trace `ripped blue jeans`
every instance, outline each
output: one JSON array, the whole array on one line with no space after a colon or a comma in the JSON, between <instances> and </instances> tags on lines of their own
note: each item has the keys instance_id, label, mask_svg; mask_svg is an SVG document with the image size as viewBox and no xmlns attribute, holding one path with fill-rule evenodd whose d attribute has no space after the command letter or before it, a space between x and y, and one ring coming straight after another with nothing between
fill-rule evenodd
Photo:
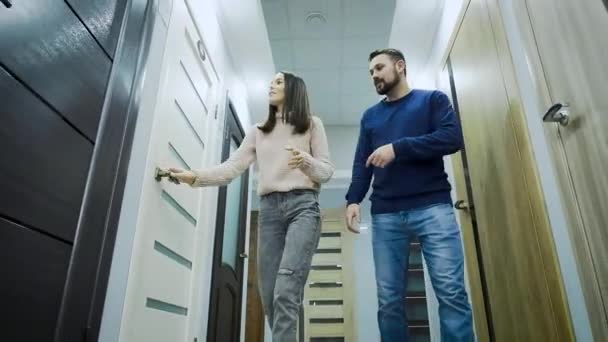
<instances>
[{"instance_id":1,"label":"ripped blue jeans","mask_svg":"<svg viewBox=\"0 0 608 342\"><path fill-rule=\"evenodd\" d=\"M317 247L321 234L321 218L317 192L312 190L293 190L288 192L277 192L262 196L260 202L258 245L258 278L260 293L265 313L267 317L272 330L273 342L296 342L298 320L304 289L310 269L313 256Z\"/></svg>"}]
</instances>

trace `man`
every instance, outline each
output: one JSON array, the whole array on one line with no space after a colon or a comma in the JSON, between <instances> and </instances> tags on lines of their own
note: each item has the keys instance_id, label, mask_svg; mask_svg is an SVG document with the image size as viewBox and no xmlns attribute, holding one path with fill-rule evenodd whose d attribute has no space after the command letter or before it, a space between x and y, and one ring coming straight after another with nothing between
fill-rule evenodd
<instances>
[{"instance_id":1,"label":"man","mask_svg":"<svg viewBox=\"0 0 608 342\"><path fill-rule=\"evenodd\" d=\"M409 250L409 243L414 237L418 239L439 304L441 342L473 341L472 315L464 282L464 261L459 228L455 219L450 193L451 188L444 170L443 156L455 153L464 146L459 121L446 95L441 92L410 89L406 77L406 66L403 54L394 48L373 51L369 56L371 77L378 94L385 95L384 99L367 110L362 117L359 138L353 165L352 181L346 197L347 202L346 219L349 230L358 233L357 223L360 219L360 202L366 197L372 177L374 178L371 200L373 254L374 258L379 307L378 320L382 342L402 342L408 340L408 332L405 304Z\"/></svg>"}]
</instances>

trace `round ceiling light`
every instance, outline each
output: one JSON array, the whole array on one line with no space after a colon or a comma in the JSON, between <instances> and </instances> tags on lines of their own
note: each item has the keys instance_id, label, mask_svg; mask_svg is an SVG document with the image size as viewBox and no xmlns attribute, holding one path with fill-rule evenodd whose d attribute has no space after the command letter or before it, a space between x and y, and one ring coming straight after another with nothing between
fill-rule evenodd
<instances>
[{"instance_id":1,"label":"round ceiling light","mask_svg":"<svg viewBox=\"0 0 608 342\"><path fill-rule=\"evenodd\" d=\"M308 24L312 24L316 25L321 24L325 24L327 21L325 17L321 12L315 12L317 11L313 12L310 12L306 17L306 21Z\"/></svg>"}]
</instances>

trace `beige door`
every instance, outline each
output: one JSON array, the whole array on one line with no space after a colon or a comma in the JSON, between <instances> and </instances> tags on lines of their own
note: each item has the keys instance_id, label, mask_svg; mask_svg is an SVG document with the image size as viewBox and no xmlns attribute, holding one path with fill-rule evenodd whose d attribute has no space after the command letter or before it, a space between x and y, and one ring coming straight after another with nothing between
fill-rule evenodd
<instances>
[{"instance_id":1,"label":"beige door","mask_svg":"<svg viewBox=\"0 0 608 342\"><path fill-rule=\"evenodd\" d=\"M461 151L451 156L451 162L453 166L455 187L457 195L456 203L458 208L459 220L465 252L466 266L469 285L471 293L469 294L474 316L475 334L479 342L485 342L490 341L490 334L488 321L491 317L490 313L486 312L486 307L488 299L486 293L488 287L483 284L485 275L481 267L482 258L479 243L479 231L474 209L474 202L472 197L470 185L470 177L468 173L469 166L468 165L466 151ZM447 64L439 76L438 88L450 97L456 111L458 111L458 105L452 95L453 88L450 69Z\"/></svg>"},{"instance_id":2,"label":"beige door","mask_svg":"<svg viewBox=\"0 0 608 342\"><path fill-rule=\"evenodd\" d=\"M608 137L608 40L606 36L608 29L608 12L602 0L535 0L526 2L537 51L540 58L539 72L543 77L538 80L548 89L543 99L547 108L556 103L568 104L570 119L568 125L546 122L546 135L553 150L566 208L570 222L571 236L573 240L592 327L597 340L608 337Z\"/></svg>"},{"instance_id":3,"label":"beige door","mask_svg":"<svg viewBox=\"0 0 608 342\"><path fill-rule=\"evenodd\" d=\"M356 337L354 333L353 318L354 289L352 280L354 271L352 262L353 244L354 234L344 233L343 210L323 210L322 233L317 251L313 257L311 270L307 282L304 295L304 341L341 340L348 342L356 342Z\"/></svg>"},{"instance_id":4,"label":"beige door","mask_svg":"<svg viewBox=\"0 0 608 342\"><path fill-rule=\"evenodd\" d=\"M524 114L520 105L519 91L515 82L513 68L504 34L502 21L495 0L471 0L450 54L457 100L459 104L465 140L483 264L486 278L491 315L491 326L496 341L572 341L573 334L555 249L528 135Z\"/></svg>"},{"instance_id":5,"label":"beige door","mask_svg":"<svg viewBox=\"0 0 608 342\"><path fill-rule=\"evenodd\" d=\"M217 162L221 139L220 123L214 112L219 96L219 81L185 0L174 0L172 9L155 112L143 115L154 115L154 124L147 159L147 164L137 221L134 246L131 261L125 305L121 327L120 342L181 342L202 341L206 338L200 334L202 325L206 325L207 306L203 304L209 295L209 282L205 280L211 272L209 251L213 245L214 216L217 193L216 189L195 190L183 185L176 185L166 181L157 181L154 176L154 168L173 166L188 169L200 168Z\"/></svg>"}]
</instances>

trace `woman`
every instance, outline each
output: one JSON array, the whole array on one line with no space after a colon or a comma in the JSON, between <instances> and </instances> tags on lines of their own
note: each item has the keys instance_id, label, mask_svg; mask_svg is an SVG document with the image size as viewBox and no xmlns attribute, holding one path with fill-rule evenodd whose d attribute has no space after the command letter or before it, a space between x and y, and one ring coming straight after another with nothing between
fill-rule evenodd
<instances>
[{"instance_id":1,"label":"woman","mask_svg":"<svg viewBox=\"0 0 608 342\"><path fill-rule=\"evenodd\" d=\"M327 182L332 176L334 168L329 158L327 139L323 125L319 118L311 116L305 82L300 78L290 73L282 72L276 75L271 83L269 95L270 104L268 118L264 124L252 127L247 133L241 145L225 163L209 169L194 171L171 169L171 176L192 186L214 186L227 184L246 170L256 160L259 169L258 178L258 193L261 197L259 218L258 263L259 284L264 309L272 330L273 341L286 342L296 341L296 330L299 310L304 288L310 269L312 257L317 247L321 233L321 222L318 195L320 184Z\"/></svg>"}]
</instances>

